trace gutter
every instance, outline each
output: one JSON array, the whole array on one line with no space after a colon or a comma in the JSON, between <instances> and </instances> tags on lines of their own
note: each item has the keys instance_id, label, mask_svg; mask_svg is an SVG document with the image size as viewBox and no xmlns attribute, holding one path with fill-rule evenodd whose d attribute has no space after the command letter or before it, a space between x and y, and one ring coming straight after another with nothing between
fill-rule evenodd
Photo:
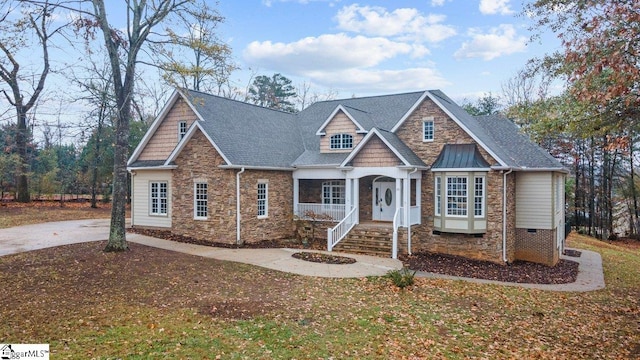
<instances>
[{"instance_id":1,"label":"gutter","mask_svg":"<svg viewBox=\"0 0 640 360\"><path fill-rule=\"evenodd\" d=\"M508 263L506 246L507 244L507 175L513 172L513 169L509 169L508 171L503 174L503 246L502 250L503 254L503 262Z\"/></svg>"},{"instance_id":2,"label":"gutter","mask_svg":"<svg viewBox=\"0 0 640 360\"><path fill-rule=\"evenodd\" d=\"M233 165L219 165L218 168L223 169L240 169L243 173L245 169L252 170L263 170L284 171L293 171L296 169L289 167L281 167L259 166L253 166Z\"/></svg>"},{"instance_id":3,"label":"gutter","mask_svg":"<svg viewBox=\"0 0 640 360\"><path fill-rule=\"evenodd\" d=\"M241 245L241 224L240 203L240 176L245 170L244 166L236 175L236 245Z\"/></svg>"}]
</instances>

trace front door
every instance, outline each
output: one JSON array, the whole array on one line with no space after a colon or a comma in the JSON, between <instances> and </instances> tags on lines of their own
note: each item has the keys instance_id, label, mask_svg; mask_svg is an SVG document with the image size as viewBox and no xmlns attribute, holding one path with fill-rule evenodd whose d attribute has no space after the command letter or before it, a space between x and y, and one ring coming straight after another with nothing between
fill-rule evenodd
<instances>
[{"instance_id":1,"label":"front door","mask_svg":"<svg viewBox=\"0 0 640 360\"><path fill-rule=\"evenodd\" d=\"M382 181L378 182L373 182L373 203L372 220L377 221L392 221L396 210L395 182Z\"/></svg>"}]
</instances>

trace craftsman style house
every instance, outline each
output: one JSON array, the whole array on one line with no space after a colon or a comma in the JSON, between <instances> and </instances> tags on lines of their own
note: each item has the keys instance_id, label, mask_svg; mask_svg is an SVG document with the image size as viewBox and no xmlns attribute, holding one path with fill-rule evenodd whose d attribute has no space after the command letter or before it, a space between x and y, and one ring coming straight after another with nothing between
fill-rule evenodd
<instances>
[{"instance_id":1,"label":"craftsman style house","mask_svg":"<svg viewBox=\"0 0 640 360\"><path fill-rule=\"evenodd\" d=\"M319 102L296 114L280 112L233 100L193 91L179 90L174 93L129 160L128 168L132 176L132 227L169 229L174 233L212 242L240 243L295 237L302 219L326 220L327 250L371 246L361 241L371 238L391 256L404 252L431 251L502 263L524 260L553 265L558 261L564 242L564 184L566 171L561 164L519 132L518 126L501 116L472 117L439 90Z\"/></svg>"}]
</instances>

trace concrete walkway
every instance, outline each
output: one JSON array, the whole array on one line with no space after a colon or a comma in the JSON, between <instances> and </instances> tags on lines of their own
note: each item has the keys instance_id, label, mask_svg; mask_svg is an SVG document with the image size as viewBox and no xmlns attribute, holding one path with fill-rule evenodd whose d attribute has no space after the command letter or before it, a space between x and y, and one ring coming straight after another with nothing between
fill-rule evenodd
<instances>
[{"instance_id":1,"label":"concrete walkway","mask_svg":"<svg viewBox=\"0 0 640 360\"><path fill-rule=\"evenodd\" d=\"M343 278L374 276L384 275L390 270L402 268L402 262L393 259L351 254L339 254L357 259L355 264L325 264L309 262L293 258L291 254L303 250L295 249L229 249L181 243L135 234L128 234L127 239L132 242L163 249L222 260L246 263L280 271L309 276ZM77 243L104 240L108 238L109 219L104 219L55 222L23 226L0 230L0 256L39 249ZM570 257L562 257L580 263L578 278L576 283L557 285L518 284L457 277L424 272L418 272L417 277L438 278L533 288L554 291L591 291L601 289L605 286L600 254L591 251L581 250L582 254L580 258Z\"/></svg>"}]
</instances>

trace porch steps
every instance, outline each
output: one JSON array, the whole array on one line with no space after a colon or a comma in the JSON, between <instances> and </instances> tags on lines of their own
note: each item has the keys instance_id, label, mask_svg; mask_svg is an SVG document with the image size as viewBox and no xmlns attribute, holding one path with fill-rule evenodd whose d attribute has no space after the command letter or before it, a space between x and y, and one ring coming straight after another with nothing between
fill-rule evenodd
<instances>
[{"instance_id":1,"label":"porch steps","mask_svg":"<svg viewBox=\"0 0 640 360\"><path fill-rule=\"evenodd\" d=\"M345 238L334 247L334 251L368 255L383 257L391 257L392 245L393 229L388 226L376 226L368 224L359 224L354 227Z\"/></svg>"}]
</instances>

